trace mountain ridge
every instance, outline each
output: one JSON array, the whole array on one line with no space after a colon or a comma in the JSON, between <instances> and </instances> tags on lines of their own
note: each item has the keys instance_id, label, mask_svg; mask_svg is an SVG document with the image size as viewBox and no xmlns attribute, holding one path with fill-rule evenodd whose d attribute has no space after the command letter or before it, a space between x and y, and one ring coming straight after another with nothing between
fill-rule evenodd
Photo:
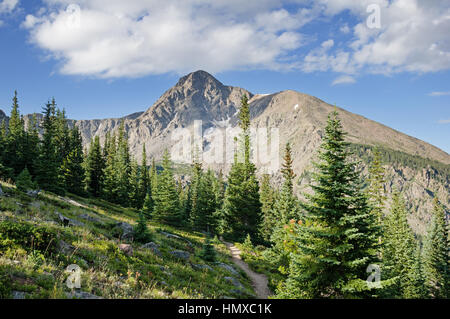
<instances>
[{"instance_id":1,"label":"mountain ridge","mask_svg":"<svg viewBox=\"0 0 450 319\"><path fill-rule=\"evenodd\" d=\"M213 128L237 127L241 98L245 93L249 98L251 125L255 128L278 128L279 136L279 150L278 159L281 164L284 146L288 141L292 146L293 168L299 178L296 187L298 195L309 184L309 180L300 177L307 176L322 140L323 132L329 113L337 108L344 130L348 133L347 139L352 145L379 146L394 154L384 163L390 179L384 186L389 193L395 188L403 192L411 209L415 210L414 216L410 216L410 223L417 223L416 232L423 233L429 220L433 197L438 196L450 213L450 175L447 168L450 163L450 155L437 147L372 120L327 103L316 97L292 90L287 90L271 94L254 94L243 88L225 85L205 71L196 71L180 78L174 86L165 91L157 101L145 111L134 113L124 117L99 120L68 121L70 125L78 124L86 148L94 136L99 136L102 142L107 132L115 132L123 120L129 139L130 152L139 161L141 160L142 146L146 146L148 161L152 158L160 161L164 149L170 149L177 142L171 138L176 129L185 128L192 132L195 120L201 120L204 136ZM410 167L405 163L393 161L396 156L404 160L405 156L394 152L404 153L412 158L420 157L421 166ZM230 166L222 156L223 164L212 164L204 165L217 170L222 169L226 174ZM282 176L278 170L271 176L274 183L279 184ZM371 150L366 147L360 156L370 156ZM443 170L434 165L434 161L447 165ZM265 172L264 166L257 164L259 175ZM367 174L368 162L360 168ZM209 147L209 143L206 139L203 144L205 150ZM419 159L405 161L413 163Z\"/></svg>"}]
</instances>

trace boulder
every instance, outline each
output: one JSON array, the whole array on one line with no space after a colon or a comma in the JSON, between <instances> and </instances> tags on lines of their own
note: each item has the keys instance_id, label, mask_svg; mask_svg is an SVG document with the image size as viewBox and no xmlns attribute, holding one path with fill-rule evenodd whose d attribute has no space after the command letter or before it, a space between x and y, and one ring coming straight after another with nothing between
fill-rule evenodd
<instances>
[{"instance_id":1,"label":"boulder","mask_svg":"<svg viewBox=\"0 0 450 319\"><path fill-rule=\"evenodd\" d=\"M81 214L79 217L85 220L96 223L103 224L105 223L99 219L88 214Z\"/></svg>"},{"instance_id":2,"label":"boulder","mask_svg":"<svg viewBox=\"0 0 450 319\"><path fill-rule=\"evenodd\" d=\"M219 263L216 264L223 269L224 269L236 276L239 275L238 271L235 270L235 268L227 264L219 262Z\"/></svg>"},{"instance_id":3,"label":"boulder","mask_svg":"<svg viewBox=\"0 0 450 319\"><path fill-rule=\"evenodd\" d=\"M133 226L125 222L119 222L115 225L118 227L121 229L122 229L122 234L121 238L124 239L132 239L134 231Z\"/></svg>"},{"instance_id":4,"label":"boulder","mask_svg":"<svg viewBox=\"0 0 450 319\"><path fill-rule=\"evenodd\" d=\"M81 227L85 226L85 224L76 220L65 217L65 216L58 212L56 212L57 215L59 220L63 226L77 226Z\"/></svg>"},{"instance_id":5,"label":"boulder","mask_svg":"<svg viewBox=\"0 0 450 319\"><path fill-rule=\"evenodd\" d=\"M72 253L75 249L75 247L62 240L61 239L58 243L58 251L66 255L68 255Z\"/></svg>"},{"instance_id":6,"label":"boulder","mask_svg":"<svg viewBox=\"0 0 450 319\"><path fill-rule=\"evenodd\" d=\"M190 257L190 253L184 251L178 250L174 251L171 251L170 254L171 254L175 257L179 259L188 260L189 260Z\"/></svg>"},{"instance_id":7,"label":"boulder","mask_svg":"<svg viewBox=\"0 0 450 319\"><path fill-rule=\"evenodd\" d=\"M171 238L181 240L185 242L191 247L193 247L193 244L188 240L180 236L173 234L162 231L160 233L164 235L168 238Z\"/></svg>"},{"instance_id":8,"label":"boulder","mask_svg":"<svg viewBox=\"0 0 450 319\"><path fill-rule=\"evenodd\" d=\"M199 270L203 270L206 269L210 271L213 271L213 268L211 266L204 264L192 264L192 267Z\"/></svg>"},{"instance_id":9,"label":"boulder","mask_svg":"<svg viewBox=\"0 0 450 319\"><path fill-rule=\"evenodd\" d=\"M40 191L41 190L29 190L25 193L29 196L32 197L37 197L39 195Z\"/></svg>"},{"instance_id":10,"label":"boulder","mask_svg":"<svg viewBox=\"0 0 450 319\"><path fill-rule=\"evenodd\" d=\"M1 184L0 187L0 196L4 196L5 195L3 191L2 192Z\"/></svg>"},{"instance_id":11,"label":"boulder","mask_svg":"<svg viewBox=\"0 0 450 319\"><path fill-rule=\"evenodd\" d=\"M121 244L120 243L119 248L125 255L129 256L133 255L133 249L131 245L127 244Z\"/></svg>"},{"instance_id":12,"label":"boulder","mask_svg":"<svg viewBox=\"0 0 450 319\"><path fill-rule=\"evenodd\" d=\"M152 251L155 255L160 256L161 256L161 253L159 249L159 245L153 242L150 242L143 245L142 244L142 248L148 249Z\"/></svg>"}]
</instances>

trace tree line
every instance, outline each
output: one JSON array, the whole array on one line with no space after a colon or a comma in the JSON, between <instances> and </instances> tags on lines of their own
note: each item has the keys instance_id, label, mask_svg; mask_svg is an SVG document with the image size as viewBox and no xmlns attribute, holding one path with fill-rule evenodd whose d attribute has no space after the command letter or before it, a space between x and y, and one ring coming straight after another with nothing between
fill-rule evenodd
<instances>
[{"instance_id":1,"label":"tree line","mask_svg":"<svg viewBox=\"0 0 450 319\"><path fill-rule=\"evenodd\" d=\"M223 235L227 240L253 242L266 246L266 258L284 277L275 294L280 298L366 298L371 297L394 298L448 298L450 277L448 224L443 206L435 199L432 220L428 234L423 241L416 239L407 221L408 212L402 194L396 191L392 196L388 215L384 175L380 152L375 149L369 173L369 187L365 189L355 162L351 161L352 154L336 110L329 115L325 132L312 175L311 192L305 195L306 200L299 200L294 193L295 172L292 167L292 151L290 143L286 145L282 169L283 183L279 190L273 187L267 174L258 179L256 166L251 162L250 113L247 96L242 97L239 117L242 134L235 141L235 157L227 177L203 167L196 155L192 164L190 180L186 182L176 178L168 150L164 152L160 168L154 161L148 166L145 145L142 150L142 160L139 164L130 153L125 125L122 121L116 133L108 133L102 145L98 136L92 140L88 149L84 150L81 134L77 126L69 127L64 110L59 110L54 99L44 105L42 122L38 123L35 116L26 127L19 110L18 99L15 92L9 123L3 122L0 131L0 175L14 180L19 189L26 190L37 187L61 195L67 192L82 196L96 197L124 206L136 208L140 213L139 226L143 234L146 230L145 220L151 219L163 223ZM371 283L366 282L368 265L372 265L379 277Z\"/></svg>"}]
</instances>

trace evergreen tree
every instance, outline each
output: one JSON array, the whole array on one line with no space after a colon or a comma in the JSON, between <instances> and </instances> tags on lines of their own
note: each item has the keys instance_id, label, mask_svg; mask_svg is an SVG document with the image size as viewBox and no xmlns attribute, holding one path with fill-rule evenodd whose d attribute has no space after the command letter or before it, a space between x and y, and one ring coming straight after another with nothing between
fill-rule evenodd
<instances>
[{"instance_id":1,"label":"evergreen tree","mask_svg":"<svg viewBox=\"0 0 450 319\"><path fill-rule=\"evenodd\" d=\"M425 284L426 279L425 278L424 267L422 253L422 248L420 242L416 248L415 253L413 257L413 267L409 279L411 284L406 287L405 294L406 298L417 299L422 299L428 297L427 290Z\"/></svg>"},{"instance_id":2,"label":"evergreen tree","mask_svg":"<svg viewBox=\"0 0 450 319\"><path fill-rule=\"evenodd\" d=\"M277 219L274 213L274 206L276 199L276 192L270 184L270 175L264 174L262 177L260 191L260 198L262 206L261 210L263 218L261 229L262 238L267 242L269 242L272 234L277 223Z\"/></svg>"},{"instance_id":3,"label":"evergreen tree","mask_svg":"<svg viewBox=\"0 0 450 319\"><path fill-rule=\"evenodd\" d=\"M61 169L62 174L65 188L68 191L74 194L81 195L85 195L84 186L84 179L85 173L83 165L84 165L84 158L81 133L76 125L69 131L69 151L63 162Z\"/></svg>"},{"instance_id":4,"label":"evergreen tree","mask_svg":"<svg viewBox=\"0 0 450 319\"><path fill-rule=\"evenodd\" d=\"M435 196L434 202L432 223L426 240L425 255L426 285L429 291L430 297L435 298L450 298L450 263L449 256L450 248L448 226L446 222L446 218L444 209Z\"/></svg>"},{"instance_id":5,"label":"evergreen tree","mask_svg":"<svg viewBox=\"0 0 450 319\"><path fill-rule=\"evenodd\" d=\"M135 241L142 243L147 243L152 240L152 237L150 232L147 227L146 220L145 216L144 216L143 212L140 212L138 222L134 229L134 237Z\"/></svg>"},{"instance_id":6,"label":"evergreen tree","mask_svg":"<svg viewBox=\"0 0 450 319\"><path fill-rule=\"evenodd\" d=\"M33 182L30 174L27 168L25 168L18 176L16 180L16 185L17 189L23 192L27 192L29 190L34 190L36 187L35 183Z\"/></svg>"},{"instance_id":7,"label":"evergreen tree","mask_svg":"<svg viewBox=\"0 0 450 319\"><path fill-rule=\"evenodd\" d=\"M414 261L415 245L413 233L407 221L407 211L404 200L399 192L395 191L392 196L391 213L386 220L385 231L385 243L383 246L384 274L387 278L396 280L396 284L386 290L387 297L393 298L397 297L402 298L406 298L411 297L411 292L414 288Z\"/></svg>"},{"instance_id":8,"label":"evergreen tree","mask_svg":"<svg viewBox=\"0 0 450 319\"><path fill-rule=\"evenodd\" d=\"M140 169L138 189L139 193L139 208L143 206L146 197L150 192L151 185L148 167L147 166L147 156L145 144L143 145L142 154L142 160Z\"/></svg>"},{"instance_id":9,"label":"evergreen tree","mask_svg":"<svg viewBox=\"0 0 450 319\"><path fill-rule=\"evenodd\" d=\"M25 167L25 136L24 122L20 114L18 100L17 91L15 91L14 94L12 107L9 122L8 129L6 137L6 146L5 153L3 158L5 166L12 168L14 176L17 176Z\"/></svg>"},{"instance_id":10,"label":"evergreen tree","mask_svg":"<svg viewBox=\"0 0 450 319\"><path fill-rule=\"evenodd\" d=\"M122 122L119 127L118 141L114 171L116 178L116 188L117 186L116 202L124 206L128 206L130 203L129 193L130 187L131 163L128 142L128 138L125 131L124 122Z\"/></svg>"},{"instance_id":11,"label":"evergreen tree","mask_svg":"<svg viewBox=\"0 0 450 319\"><path fill-rule=\"evenodd\" d=\"M158 221L172 225L180 225L182 221L181 218L181 213L182 213L177 192L176 185L173 174L172 167L168 151L165 150L162 163L163 169L157 180L154 197L154 207L153 218Z\"/></svg>"},{"instance_id":12,"label":"evergreen tree","mask_svg":"<svg viewBox=\"0 0 450 319\"><path fill-rule=\"evenodd\" d=\"M250 146L250 114L247 96L243 96L241 101L240 118L240 126L242 133L240 140L242 146L239 154L235 153L235 158L228 176L228 186L226 190L223 210L224 226L228 234L232 239L240 241L244 240L244 236L248 233L255 239L259 239L258 229L261 222L261 205L259 195L259 184L256 175L256 167L250 160L251 147ZM243 163L237 160L239 155L243 155Z\"/></svg>"},{"instance_id":13,"label":"evergreen tree","mask_svg":"<svg viewBox=\"0 0 450 319\"><path fill-rule=\"evenodd\" d=\"M60 166L58 163L57 148L55 142L56 103L54 98L51 102L47 103L43 110L44 115L42 124L43 136L40 148L41 152L36 164L37 172L36 180L41 188L58 194L64 194L64 190L61 186L59 180L59 172Z\"/></svg>"},{"instance_id":14,"label":"evergreen tree","mask_svg":"<svg viewBox=\"0 0 450 319\"><path fill-rule=\"evenodd\" d=\"M369 200L369 203L374 213L377 217L377 223L380 228L380 235L378 239L381 249L383 234L383 211L385 206L386 196L384 186L385 180L385 172L382 163L381 158L381 154L378 148L375 148L373 152L373 160L369 168L369 179L368 177L369 186L367 192Z\"/></svg>"},{"instance_id":15,"label":"evergreen tree","mask_svg":"<svg viewBox=\"0 0 450 319\"><path fill-rule=\"evenodd\" d=\"M199 257L204 260L210 262L215 262L217 257L216 251L215 250L209 238L206 238L204 245Z\"/></svg>"},{"instance_id":16,"label":"evergreen tree","mask_svg":"<svg viewBox=\"0 0 450 319\"><path fill-rule=\"evenodd\" d=\"M150 193L150 192L146 195L142 211L144 215L146 218L150 218L152 217L154 205L152 197Z\"/></svg>"},{"instance_id":17,"label":"evergreen tree","mask_svg":"<svg viewBox=\"0 0 450 319\"><path fill-rule=\"evenodd\" d=\"M87 153L85 168L86 166L86 182L87 190L91 195L95 197L99 197L101 193L102 189L102 184L104 176L104 171L103 173L104 165L104 159L102 155L102 151L99 138L100 137L96 136L90 147L88 154Z\"/></svg>"},{"instance_id":18,"label":"evergreen tree","mask_svg":"<svg viewBox=\"0 0 450 319\"><path fill-rule=\"evenodd\" d=\"M293 193L293 181L295 177L292 167L291 147L289 143L287 143L285 151L284 162L281 170L283 177L284 182L279 196L274 206L274 215L278 222L278 226L282 226L287 224L289 220L294 219L299 219L299 214L298 203Z\"/></svg>"},{"instance_id":19,"label":"evergreen tree","mask_svg":"<svg viewBox=\"0 0 450 319\"><path fill-rule=\"evenodd\" d=\"M116 161L116 149L117 151L116 142L116 136L114 135L109 137L104 147L109 149L106 151L104 151L104 158L105 162L103 183L102 192L102 197L106 200L114 203L117 199L117 184L115 171Z\"/></svg>"},{"instance_id":20,"label":"evergreen tree","mask_svg":"<svg viewBox=\"0 0 450 319\"><path fill-rule=\"evenodd\" d=\"M306 217L295 226L294 238L298 249L292 255L288 278L285 284L278 291L279 297L296 298L343 298L365 296L366 291L370 289L365 281L367 265L376 260L376 255L378 230L375 225L376 218L371 212L365 196L362 192L358 174L355 169L355 164L348 161L350 155L344 133L337 112L335 111L329 115L324 137L319 153L319 162L315 163L316 171L313 175L313 194L307 196L309 202L302 205L306 212Z\"/></svg>"},{"instance_id":21,"label":"evergreen tree","mask_svg":"<svg viewBox=\"0 0 450 319\"><path fill-rule=\"evenodd\" d=\"M131 207L137 208L138 209L142 208L141 197L139 186L140 182L140 170L137 162L133 159L132 158L131 163L130 183L129 196L128 194Z\"/></svg>"}]
</instances>

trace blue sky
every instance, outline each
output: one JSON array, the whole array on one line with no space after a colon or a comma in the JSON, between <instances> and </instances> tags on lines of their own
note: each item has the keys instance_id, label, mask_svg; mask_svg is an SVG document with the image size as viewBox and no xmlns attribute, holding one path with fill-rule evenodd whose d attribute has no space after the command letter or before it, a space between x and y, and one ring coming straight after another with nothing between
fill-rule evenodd
<instances>
[{"instance_id":1,"label":"blue sky","mask_svg":"<svg viewBox=\"0 0 450 319\"><path fill-rule=\"evenodd\" d=\"M200 69L210 72L225 84L244 87L254 93L270 93L290 89L313 95L435 145L450 154L450 6L447 1L393 0L352 1L348 0L293 0L281 1L263 0L242 2L235 0L218 0L208 4L206 0L156 1L82 0L78 1L58 0L32 1L0 0L0 108L9 114L13 90L18 89L22 113L39 112L46 101L54 96L61 107L65 107L69 117L77 119L116 117L147 109L184 74Z\"/></svg>"}]
</instances>

